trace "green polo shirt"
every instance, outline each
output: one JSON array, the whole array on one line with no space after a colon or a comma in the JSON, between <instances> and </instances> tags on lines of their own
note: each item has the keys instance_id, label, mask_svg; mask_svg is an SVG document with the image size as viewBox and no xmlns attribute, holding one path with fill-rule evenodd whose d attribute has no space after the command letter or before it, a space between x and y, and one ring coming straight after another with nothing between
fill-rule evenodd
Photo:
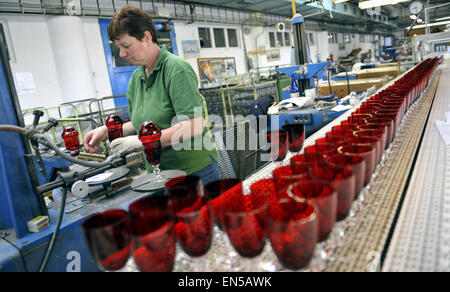
<instances>
[{"instance_id":1,"label":"green polo shirt","mask_svg":"<svg viewBox=\"0 0 450 292\"><path fill-rule=\"evenodd\" d=\"M131 120L137 133L144 121L151 120L162 130L169 128L180 121L197 117L207 117L204 101L198 89L198 79L191 66L183 59L170 53L163 44L156 64L148 79L145 74L145 67L142 66L135 70L130 80L127 93L127 98ZM210 156L217 160L217 154L210 130L205 128L203 134L178 144L163 148L160 167L162 170L175 169L182 170L190 174L198 171L211 164ZM151 173L152 169L145 158L147 171Z\"/></svg>"}]
</instances>

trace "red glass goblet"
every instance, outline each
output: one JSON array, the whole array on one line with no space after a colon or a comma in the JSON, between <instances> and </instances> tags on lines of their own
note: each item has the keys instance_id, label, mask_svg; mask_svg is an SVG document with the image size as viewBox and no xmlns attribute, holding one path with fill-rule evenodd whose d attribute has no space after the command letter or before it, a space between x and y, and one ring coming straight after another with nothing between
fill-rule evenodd
<instances>
[{"instance_id":1,"label":"red glass goblet","mask_svg":"<svg viewBox=\"0 0 450 292\"><path fill-rule=\"evenodd\" d=\"M375 169L376 165L376 149L368 146L346 145L348 146L342 146L338 148L338 152L343 155L353 158L354 157L359 157L365 160L365 177L364 184L366 185L368 184Z\"/></svg>"},{"instance_id":2,"label":"red glass goblet","mask_svg":"<svg viewBox=\"0 0 450 292\"><path fill-rule=\"evenodd\" d=\"M319 165L314 167L312 171L312 177L320 180L327 181L331 184L336 191L338 197L337 208L337 216L336 220L339 221L343 220L348 214L352 203L356 194L355 191L355 176L352 169L350 165L342 166L328 164L326 165Z\"/></svg>"},{"instance_id":3,"label":"red glass goblet","mask_svg":"<svg viewBox=\"0 0 450 292\"><path fill-rule=\"evenodd\" d=\"M166 180L166 177L161 174L159 166L161 158L161 143L160 139L162 134L161 135L161 131L155 123L151 121L147 121L142 124L138 134L138 137L144 146L144 150L147 159L149 163L153 166L155 175L156 175L155 181L162 182Z\"/></svg>"},{"instance_id":4,"label":"red glass goblet","mask_svg":"<svg viewBox=\"0 0 450 292\"><path fill-rule=\"evenodd\" d=\"M294 198L296 197L313 201L318 208L319 230L318 243L326 240L332 229L337 217L337 193L329 182L315 179L308 180L310 181L297 182L289 186L287 190L289 197Z\"/></svg>"},{"instance_id":5,"label":"red glass goblet","mask_svg":"<svg viewBox=\"0 0 450 292\"><path fill-rule=\"evenodd\" d=\"M123 136L123 128L122 130L123 124L123 120L117 115L111 115L106 119L105 124L107 128L108 138L111 143L114 140Z\"/></svg>"},{"instance_id":6,"label":"red glass goblet","mask_svg":"<svg viewBox=\"0 0 450 292\"><path fill-rule=\"evenodd\" d=\"M283 166L276 168L273 172L273 179L276 189L277 199L288 197L286 190L289 185L298 181L308 180L310 178L310 174L309 167L307 167L301 172L294 173L290 165Z\"/></svg>"},{"instance_id":7,"label":"red glass goblet","mask_svg":"<svg viewBox=\"0 0 450 292\"><path fill-rule=\"evenodd\" d=\"M130 231L130 226L127 212L119 209L110 210L94 214L85 220L82 225L83 234L91 254L99 268L104 271L116 271L122 268L128 261L130 254L130 238L128 234Z\"/></svg>"},{"instance_id":8,"label":"red glass goblet","mask_svg":"<svg viewBox=\"0 0 450 292\"><path fill-rule=\"evenodd\" d=\"M193 257L200 257L208 252L212 241L213 227L212 215L208 206L208 200L203 194L203 189L200 177L192 175L189 175L182 181L167 188L166 191L169 198L169 209L175 219L175 234L177 240L181 245L186 254Z\"/></svg>"},{"instance_id":9,"label":"red glass goblet","mask_svg":"<svg viewBox=\"0 0 450 292\"><path fill-rule=\"evenodd\" d=\"M309 263L313 255L318 238L318 225L317 210L314 204L310 201L297 198L284 198L271 205L268 210L268 224L269 236L272 248L278 259L284 267L293 270L297 270L305 268Z\"/></svg>"},{"instance_id":10,"label":"red glass goblet","mask_svg":"<svg viewBox=\"0 0 450 292\"><path fill-rule=\"evenodd\" d=\"M268 204L268 198L262 194L256 194L252 193L247 195L242 194L235 196L233 201L226 205L223 210L224 218L223 224L227 233L229 239L234 248L242 257L249 258L253 258L259 255L262 251L265 245L265 241L267 236L267 225L266 220Z\"/></svg>"},{"instance_id":11,"label":"red glass goblet","mask_svg":"<svg viewBox=\"0 0 450 292\"><path fill-rule=\"evenodd\" d=\"M64 127L63 132L61 136L62 137L65 144L66 150L68 150L72 156L77 156L80 152L79 132L74 128L72 127Z\"/></svg>"},{"instance_id":12,"label":"red glass goblet","mask_svg":"<svg viewBox=\"0 0 450 292\"><path fill-rule=\"evenodd\" d=\"M173 270L176 250L174 224L173 218L168 210L168 197L162 192L150 195L140 199L132 203L129 208L129 212L133 229L131 234L133 250L132 252L133 258L139 270L143 272L169 272Z\"/></svg>"},{"instance_id":13,"label":"red glass goblet","mask_svg":"<svg viewBox=\"0 0 450 292\"><path fill-rule=\"evenodd\" d=\"M208 201L209 207L212 213L212 217L214 221L219 228L219 229L224 230L221 222L220 213L220 200L222 200L221 196L227 192L230 189L236 186L241 185L241 181L239 179L231 178L226 178L228 179L223 179L211 182L204 186L204 194Z\"/></svg>"},{"instance_id":14,"label":"red glass goblet","mask_svg":"<svg viewBox=\"0 0 450 292\"><path fill-rule=\"evenodd\" d=\"M270 146L270 156L272 160L272 161L276 162L283 161L287 154L288 150L288 132L282 129L278 130L280 131L271 131L267 132L268 142Z\"/></svg>"},{"instance_id":15,"label":"red glass goblet","mask_svg":"<svg viewBox=\"0 0 450 292\"><path fill-rule=\"evenodd\" d=\"M295 153L299 152L302 149L305 137L305 125L303 124L289 124L284 126L283 125L282 130L286 131L288 136L288 148L290 152Z\"/></svg>"}]
</instances>

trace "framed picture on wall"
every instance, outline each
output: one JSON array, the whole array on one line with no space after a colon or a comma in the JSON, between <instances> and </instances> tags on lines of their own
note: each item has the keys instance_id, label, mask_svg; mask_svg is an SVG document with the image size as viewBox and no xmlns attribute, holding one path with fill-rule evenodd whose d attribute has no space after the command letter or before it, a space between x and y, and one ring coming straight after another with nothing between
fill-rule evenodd
<instances>
[{"instance_id":1,"label":"framed picture on wall","mask_svg":"<svg viewBox=\"0 0 450 292\"><path fill-rule=\"evenodd\" d=\"M346 47L345 43L341 43L338 45L339 49L340 50L345 50Z\"/></svg>"},{"instance_id":2,"label":"framed picture on wall","mask_svg":"<svg viewBox=\"0 0 450 292\"><path fill-rule=\"evenodd\" d=\"M194 40L184 40L180 43L182 43L182 47L183 53L185 58L196 58L200 57L200 46L198 41Z\"/></svg>"},{"instance_id":3,"label":"framed picture on wall","mask_svg":"<svg viewBox=\"0 0 450 292\"><path fill-rule=\"evenodd\" d=\"M273 49L271 50L267 50L266 52L267 62L271 62L278 61L281 59L280 54L280 49Z\"/></svg>"},{"instance_id":4,"label":"framed picture on wall","mask_svg":"<svg viewBox=\"0 0 450 292\"><path fill-rule=\"evenodd\" d=\"M226 57L224 58L201 58L197 59L199 71L199 75L201 84L213 83L221 79L228 77L235 76L236 74L236 65L234 57Z\"/></svg>"}]
</instances>

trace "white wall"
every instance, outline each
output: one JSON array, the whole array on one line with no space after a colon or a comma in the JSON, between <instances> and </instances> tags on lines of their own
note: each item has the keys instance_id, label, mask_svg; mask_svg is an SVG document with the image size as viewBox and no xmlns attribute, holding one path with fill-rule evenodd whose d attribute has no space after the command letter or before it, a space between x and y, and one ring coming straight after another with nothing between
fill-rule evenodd
<instances>
[{"instance_id":1,"label":"white wall","mask_svg":"<svg viewBox=\"0 0 450 292\"><path fill-rule=\"evenodd\" d=\"M0 18L6 21L11 37L12 45L9 49L14 50L15 62L11 63L11 67L17 87L17 75L23 73L31 73L34 84L34 91L32 85L27 93L21 93L20 88L17 88L20 102L22 109L34 108L44 106L56 106L62 102L59 84L56 71L56 65L54 61L52 48L47 25L47 20L45 16L1 16Z\"/></svg>"},{"instance_id":2,"label":"white wall","mask_svg":"<svg viewBox=\"0 0 450 292\"><path fill-rule=\"evenodd\" d=\"M96 98L98 98L112 95L112 91L111 86L103 45L101 39L100 27L99 26L98 19L94 18L83 18L83 23L88 52L92 73L93 75L96 93Z\"/></svg>"},{"instance_id":3,"label":"white wall","mask_svg":"<svg viewBox=\"0 0 450 292\"><path fill-rule=\"evenodd\" d=\"M195 40L199 42L198 27L204 27L217 28L233 28L237 29L238 43L240 47L234 48L213 48L204 48L200 49L200 58L208 58L235 57L237 75L246 73L245 53L244 53L241 35L239 26L235 26L204 23L195 23L187 25L185 22L175 21L174 26L176 40L179 56L184 57L182 46L182 41L189 40ZM197 58L186 58L196 73L199 74ZM212 42L214 45L214 41L212 38ZM213 39L213 34L211 32L212 37Z\"/></svg>"},{"instance_id":4,"label":"white wall","mask_svg":"<svg viewBox=\"0 0 450 292\"><path fill-rule=\"evenodd\" d=\"M62 86L57 70L58 64L56 63L58 58L52 46L48 23L50 16L10 15L1 15L0 20L11 37L12 44L8 49L13 51L15 58L10 64L16 83L20 105L22 110L40 107L50 107L59 105L64 102L69 101L63 95ZM81 41L86 42L91 73L90 76L93 80L95 87L95 92L94 96L80 98L80 99L91 98L97 98L112 95L112 92L103 49L98 22L96 18L81 18L83 26L84 37L83 40L75 39L70 41L76 42ZM31 73L34 85L34 89L22 93L17 83L17 76L23 73Z\"/></svg>"},{"instance_id":5,"label":"white wall","mask_svg":"<svg viewBox=\"0 0 450 292\"><path fill-rule=\"evenodd\" d=\"M280 49L280 60L276 61L268 61L266 54L248 55L252 61L253 67L264 67L291 64L291 47L271 48L269 44L269 31L276 31L272 28L254 27L246 27L248 34L242 34L240 26L232 25L222 25L214 23L195 23L187 25L185 22L175 21L174 27L179 56L184 57L181 43L185 40L195 40L199 42L198 27L218 28L233 28L237 29L239 44L239 48L214 48L213 33L212 35L213 48L200 48L200 58L229 57L234 57L236 62L236 68L237 74L243 74L248 72L245 55L244 46L244 40L246 51L257 51L260 46L265 46L267 50L274 49ZM196 58L188 58L186 59L190 64L198 75L198 66Z\"/></svg>"},{"instance_id":6,"label":"white wall","mask_svg":"<svg viewBox=\"0 0 450 292\"><path fill-rule=\"evenodd\" d=\"M56 59L49 32L48 19L53 16L31 15L6 15L0 15L0 20L11 39L11 49L15 59L10 63L15 78L20 73L28 72L32 74L34 85L34 89L28 92L19 92L19 100L22 109L56 106L65 101L63 94L62 86L58 77ZM174 29L179 55L184 58L181 44L182 40L199 40L198 27L209 27L236 28L237 32L239 48L218 48L200 49L200 58L227 57L235 57L237 74L242 74L247 72L246 56L244 50L244 40L247 51L255 51L264 45L268 50L272 49L269 40L269 32L276 32L274 27L254 27L247 26L246 35L241 32L242 28L238 25L222 25L215 23L194 23L188 24L183 21L174 21ZM89 65L95 89L93 99L112 95L110 81L98 21L96 17L81 17L84 39L88 53ZM358 34L347 44L345 50L338 50L338 44L328 44L328 33L324 31L306 31L313 33L315 41L310 47L310 52L313 62L317 62L318 55L321 61L325 61L332 53L336 58L348 55L354 48L361 47L363 53L374 46L367 41L367 34L365 43L360 43ZM265 54L249 55L254 67L262 67L291 64L291 46L278 47L280 51L280 60L269 62ZM197 59L186 59L198 74ZM339 44L343 41L342 34L339 35ZM83 41L75 38L74 42ZM291 34L291 44L293 44L293 39Z\"/></svg>"}]
</instances>

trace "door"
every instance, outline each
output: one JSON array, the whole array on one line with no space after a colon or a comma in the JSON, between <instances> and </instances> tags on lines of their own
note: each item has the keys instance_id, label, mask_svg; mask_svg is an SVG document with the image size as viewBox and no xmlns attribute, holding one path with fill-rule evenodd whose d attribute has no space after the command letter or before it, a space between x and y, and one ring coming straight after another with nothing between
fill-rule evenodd
<instances>
[{"instance_id":1,"label":"door","mask_svg":"<svg viewBox=\"0 0 450 292\"><path fill-rule=\"evenodd\" d=\"M133 66L124 59L119 57L119 49L114 43L109 41L107 30L108 26L112 19L99 19L99 22L102 40L105 53L113 96L126 94L129 81L134 71L139 66ZM175 38L173 23L164 23L156 22L154 23L157 33L158 41L160 45L165 44L168 50L174 54L178 55ZM126 97L114 98L115 107L127 106Z\"/></svg>"}]
</instances>

